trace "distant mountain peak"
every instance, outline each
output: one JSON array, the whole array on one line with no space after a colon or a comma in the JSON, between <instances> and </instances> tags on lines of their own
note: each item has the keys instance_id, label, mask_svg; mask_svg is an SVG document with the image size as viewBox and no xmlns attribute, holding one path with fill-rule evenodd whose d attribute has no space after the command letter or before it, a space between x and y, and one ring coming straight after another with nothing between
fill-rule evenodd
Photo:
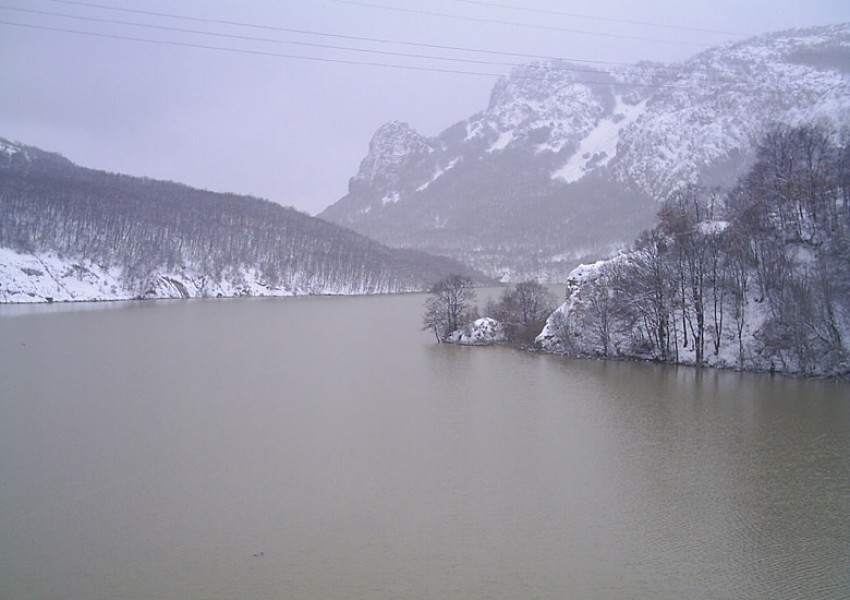
<instances>
[{"instance_id":1,"label":"distant mountain peak","mask_svg":"<svg viewBox=\"0 0 850 600\"><path fill-rule=\"evenodd\" d=\"M683 185L730 186L752 161L753 142L774 124L827 123L835 129L850 126L850 23L767 34L707 50L681 63L666 65L647 62L605 69L553 60L518 66L495 83L487 107L433 138L424 138L405 123L389 122L376 132L367 155L344 197L320 216L392 245L422 249L468 262L498 276L544 278L567 273L571 260L595 258L649 225L659 202Z\"/></svg>"},{"instance_id":2,"label":"distant mountain peak","mask_svg":"<svg viewBox=\"0 0 850 600\"><path fill-rule=\"evenodd\" d=\"M514 67L509 74L498 79L491 93L487 112L497 111L503 106L519 99L529 102L547 102L570 86L592 86L611 83L612 77L609 73L581 65L574 64L561 60L539 61Z\"/></svg>"},{"instance_id":3,"label":"distant mountain peak","mask_svg":"<svg viewBox=\"0 0 850 600\"><path fill-rule=\"evenodd\" d=\"M433 151L430 140L417 132L405 122L399 121L391 121L383 125L377 130L369 144L369 152L362 162L358 173L354 178L357 182L376 187L382 187L396 182L398 176L408 167Z\"/></svg>"}]
</instances>

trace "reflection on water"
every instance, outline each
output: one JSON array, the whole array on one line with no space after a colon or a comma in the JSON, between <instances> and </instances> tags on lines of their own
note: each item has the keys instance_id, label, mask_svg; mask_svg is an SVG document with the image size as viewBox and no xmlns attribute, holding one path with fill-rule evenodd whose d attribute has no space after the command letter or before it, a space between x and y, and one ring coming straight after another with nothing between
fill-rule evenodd
<instances>
[{"instance_id":1,"label":"reflection on water","mask_svg":"<svg viewBox=\"0 0 850 600\"><path fill-rule=\"evenodd\" d=\"M850 537L847 499L850 495L850 389L844 384L637 364L575 361L499 348L461 348L437 344L419 326L423 296L112 303L108 310L58 311L51 306L12 318L3 306L0 320L0 598L73 598L570 598L846 598L850 592Z\"/></svg>"}]
</instances>

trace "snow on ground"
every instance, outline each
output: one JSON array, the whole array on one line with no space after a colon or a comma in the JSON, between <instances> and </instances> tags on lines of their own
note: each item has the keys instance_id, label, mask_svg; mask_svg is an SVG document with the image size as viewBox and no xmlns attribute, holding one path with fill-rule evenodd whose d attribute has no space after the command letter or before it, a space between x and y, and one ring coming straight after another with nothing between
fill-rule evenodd
<instances>
[{"instance_id":1,"label":"snow on ground","mask_svg":"<svg viewBox=\"0 0 850 600\"><path fill-rule=\"evenodd\" d=\"M406 291L416 291L416 287L412 285L407 289L391 286L389 282L377 285L365 281L331 282L298 273L282 274L279 282L272 283L259 271L250 265L226 269L217 280L205 274L196 265L186 264L169 269L163 266L146 278L127 280L119 267L105 268L86 259L59 256L51 252L24 254L0 247L0 303L22 303L151 299L169 299L223 297L281 297L297 295L357 295Z\"/></svg>"},{"instance_id":2,"label":"snow on ground","mask_svg":"<svg viewBox=\"0 0 850 600\"><path fill-rule=\"evenodd\" d=\"M118 300L133 298L132 292L123 288L120 269L114 268L106 270L88 261L70 261L61 259L54 253L20 254L8 248L0 248L0 302L9 303L62 301Z\"/></svg>"},{"instance_id":3,"label":"snow on ground","mask_svg":"<svg viewBox=\"0 0 850 600\"><path fill-rule=\"evenodd\" d=\"M704 221L698 224L697 226L700 232L705 235L715 235L723 232L729 227L730 223L724 220L715 220L713 221Z\"/></svg>"},{"instance_id":4,"label":"snow on ground","mask_svg":"<svg viewBox=\"0 0 850 600\"><path fill-rule=\"evenodd\" d=\"M552 178L571 183L579 180L589 171L599 167L606 166L617 153L617 144L621 131L634 122L645 111L646 101L633 105L626 104L618 97L616 106L613 112L613 116L600 120L595 128L591 131L581 141L578 148L566 164L552 174Z\"/></svg>"},{"instance_id":5,"label":"snow on ground","mask_svg":"<svg viewBox=\"0 0 850 600\"><path fill-rule=\"evenodd\" d=\"M461 345L489 345L495 343L504 341L506 339L503 326L499 321L489 317L484 317L476 320L466 329L453 332L450 337L449 342Z\"/></svg>"},{"instance_id":6,"label":"snow on ground","mask_svg":"<svg viewBox=\"0 0 850 600\"><path fill-rule=\"evenodd\" d=\"M251 268L229 273L219 281L203 276L190 267L168 270L164 269L144 282L129 283L125 281L120 268L114 267L108 269L84 259L61 258L53 252L22 254L7 248L0 248L0 303L64 302L73 301L126 300L137 298L184 298L248 296L287 296L311 293L353 293L353 290L315 290L305 286L274 286L267 283L261 275Z\"/></svg>"}]
</instances>

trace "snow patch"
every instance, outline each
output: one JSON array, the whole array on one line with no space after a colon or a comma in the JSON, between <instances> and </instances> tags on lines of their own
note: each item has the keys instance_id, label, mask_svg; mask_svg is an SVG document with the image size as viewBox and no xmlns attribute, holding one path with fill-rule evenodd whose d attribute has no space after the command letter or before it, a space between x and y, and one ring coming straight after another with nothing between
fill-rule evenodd
<instances>
[{"instance_id":1,"label":"snow patch","mask_svg":"<svg viewBox=\"0 0 850 600\"><path fill-rule=\"evenodd\" d=\"M616 155L620 132L637 120L646 111L646 100L635 105L625 104L619 96L612 117L601 119L597 124L581 141L578 148L565 165L552 174L552 179L557 179L569 183L577 181L583 177L587 172L599 167L605 167Z\"/></svg>"},{"instance_id":2,"label":"snow patch","mask_svg":"<svg viewBox=\"0 0 850 600\"><path fill-rule=\"evenodd\" d=\"M450 161L448 165L442 168L438 167L436 171L428 181L417 188L416 191L419 192L423 191L426 189L440 177L448 171L456 166L461 159L461 157L458 157Z\"/></svg>"},{"instance_id":3,"label":"snow patch","mask_svg":"<svg viewBox=\"0 0 850 600\"><path fill-rule=\"evenodd\" d=\"M13 144L7 142L1 139L0 140L0 152L8 155L9 157L20 152L20 148Z\"/></svg>"},{"instance_id":4,"label":"snow patch","mask_svg":"<svg viewBox=\"0 0 850 600\"><path fill-rule=\"evenodd\" d=\"M398 191L394 191L386 195L382 199L382 205L386 205L390 203L396 203L400 200L400 195Z\"/></svg>"},{"instance_id":5,"label":"snow patch","mask_svg":"<svg viewBox=\"0 0 850 600\"><path fill-rule=\"evenodd\" d=\"M698 228L701 233L705 235L715 235L723 232L729 227L730 223L727 221L705 221L698 224Z\"/></svg>"},{"instance_id":6,"label":"snow patch","mask_svg":"<svg viewBox=\"0 0 850 600\"><path fill-rule=\"evenodd\" d=\"M467 121L466 126L466 134L464 142L468 142L481 135L484 127L484 122L479 120L474 122L470 121Z\"/></svg>"},{"instance_id":7,"label":"snow patch","mask_svg":"<svg viewBox=\"0 0 850 600\"><path fill-rule=\"evenodd\" d=\"M502 150L508 146L512 142L514 138L514 134L513 130L508 130L501 133L496 141L487 149L486 153L491 153Z\"/></svg>"}]
</instances>

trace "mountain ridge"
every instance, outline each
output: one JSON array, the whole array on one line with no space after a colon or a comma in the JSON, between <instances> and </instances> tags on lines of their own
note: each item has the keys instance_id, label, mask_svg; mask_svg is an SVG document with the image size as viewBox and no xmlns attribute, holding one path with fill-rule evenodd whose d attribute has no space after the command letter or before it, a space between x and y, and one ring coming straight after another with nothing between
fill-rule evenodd
<instances>
[{"instance_id":1,"label":"mountain ridge","mask_svg":"<svg viewBox=\"0 0 850 600\"><path fill-rule=\"evenodd\" d=\"M767 34L705 51L675 65L641 63L628 70L605 71L556 60L519 66L495 84L487 107L430 139L420 135L407 124L391 123L378 129L357 174L350 180L349 193L318 216L343 225L392 246L412 247L455 258L504 279L561 280L577 262L604 255L653 224L659 202L677 189L694 184L726 187L732 184L752 160L754 142L772 123L796 123L828 119L843 127L850 124L850 23ZM392 157L377 154L391 147ZM392 164L385 175L378 166Z\"/></svg>"}]
</instances>

